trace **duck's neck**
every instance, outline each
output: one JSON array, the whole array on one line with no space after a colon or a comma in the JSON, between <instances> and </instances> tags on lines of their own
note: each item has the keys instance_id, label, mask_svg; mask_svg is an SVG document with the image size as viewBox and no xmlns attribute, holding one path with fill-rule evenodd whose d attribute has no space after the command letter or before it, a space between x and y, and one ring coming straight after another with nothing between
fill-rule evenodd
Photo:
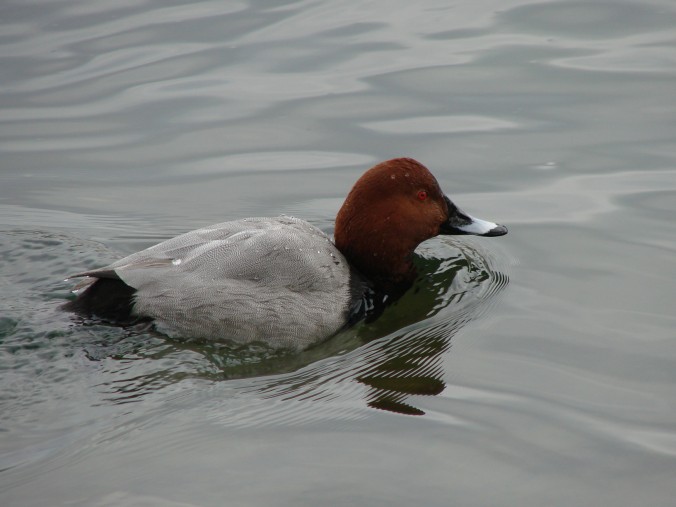
<instances>
[{"instance_id":1,"label":"duck's neck","mask_svg":"<svg viewBox=\"0 0 676 507\"><path fill-rule=\"evenodd\" d=\"M393 234L393 230L379 230L379 224L367 223L357 220L353 220L348 223L336 220L335 241L336 246L352 265L377 288L388 291L410 285L416 277L416 271L412 261L413 252L419 243L407 239L404 235Z\"/></svg>"}]
</instances>

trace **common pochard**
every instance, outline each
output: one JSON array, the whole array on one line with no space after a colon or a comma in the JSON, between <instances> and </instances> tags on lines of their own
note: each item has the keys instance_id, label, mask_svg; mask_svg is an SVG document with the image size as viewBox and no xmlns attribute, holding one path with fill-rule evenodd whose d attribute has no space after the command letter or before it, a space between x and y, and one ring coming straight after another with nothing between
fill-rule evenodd
<instances>
[{"instance_id":1,"label":"common pochard","mask_svg":"<svg viewBox=\"0 0 676 507\"><path fill-rule=\"evenodd\" d=\"M435 177L421 163L409 158L397 158L377 164L362 175L349 193L336 218L334 243L324 232L307 222L293 217L251 218L221 223L183 234L126 257L105 267L72 275L86 278L75 288L76 298L63 306L66 310L122 322L151 319L161 332L187 339L225 339L240 342L263 341L273 346L303 348L334 335L352 321L366 294L402 293L416 278L411 256L420 243L439 234L470 234L484 236L499 236L508 233L504 226L475 218L461 211L441 190Z\"/></svg>"}]
</instances>

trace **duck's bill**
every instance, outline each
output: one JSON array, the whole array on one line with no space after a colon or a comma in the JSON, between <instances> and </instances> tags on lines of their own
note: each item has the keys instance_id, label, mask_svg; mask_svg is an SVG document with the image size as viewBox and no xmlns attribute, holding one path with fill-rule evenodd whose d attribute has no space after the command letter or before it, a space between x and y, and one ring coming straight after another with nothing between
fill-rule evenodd
<instances>
[{"instance_id":1,"label":"duck's bill","mask_svg":"<svg viewBox=\"0 0 676 507\"><path fill-rule=\"evenodd\" d=\"M505 235L508 231L505 226L481 219L477 218L465 213L458 208L446 197L448 208L449 219L440 227L440 234L451 235L459 235L468 234L488 237Z\"/></svg>"}]
</instances>

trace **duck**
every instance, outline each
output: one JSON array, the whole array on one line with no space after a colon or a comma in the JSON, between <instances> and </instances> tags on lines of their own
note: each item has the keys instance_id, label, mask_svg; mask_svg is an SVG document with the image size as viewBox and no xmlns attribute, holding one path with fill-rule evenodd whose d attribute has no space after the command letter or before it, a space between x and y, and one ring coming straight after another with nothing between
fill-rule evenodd
<instances>
[{"instance_id":1,"label":"duck","mask_svg":"<svg viewBox=\"0 0 676 507\"><path fill-rule=\"evenodd\" d=\"M473 235L491 237L507 234L505 226L471 216L457 207L441 189L436 179L424 165L411 158L396 158L379 163L365 172L352 187L336 217L333 239L309 222L290 216L247 218L215 224L179 235L100 268L77 273L68 278L82 278L73 290L75 297L61 307L67 311L125 325L147 320L161 333L185 340L230 341L240 344L260 342L273 347L303 349L328 339L362 318L369 298L392 302L411 286L417 275L413 262L413 254L419 243L439 235Z\"/></svg>"}]
</instances>

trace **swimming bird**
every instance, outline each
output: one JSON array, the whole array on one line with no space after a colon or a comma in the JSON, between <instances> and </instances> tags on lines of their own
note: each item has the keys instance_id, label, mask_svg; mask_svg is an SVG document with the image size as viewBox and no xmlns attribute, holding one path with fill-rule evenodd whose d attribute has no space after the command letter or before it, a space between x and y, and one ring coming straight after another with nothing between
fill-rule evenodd
<instances>
[{"instance_id":1,"label":"swimming bird","mask_svg":"<svg viewBox=\"0 0 676 507\"><path fill-rule=\"evenodd\" d=\"M505 226L473 217L462 211L443 193L436 179L424 165L410 158L396 158L378 164L366 171L353 186L336 217L334 240L306 221L288 216L243 219L221 223L188 232L126 257L104 267L74 274L71 278L84 277L75 289L76 298L62 306L65 310L123 323L150 319L159 331L184 339L229 340L244 343L261 341L273 346L302 349L336 334L363 314L364 297L378 297L380 302L394 299L411 285L417 275L412 260L414 249L422 242L438 235L470 234L482 236L499 236L508 233Z\"/></svg>"}]
</instances>

